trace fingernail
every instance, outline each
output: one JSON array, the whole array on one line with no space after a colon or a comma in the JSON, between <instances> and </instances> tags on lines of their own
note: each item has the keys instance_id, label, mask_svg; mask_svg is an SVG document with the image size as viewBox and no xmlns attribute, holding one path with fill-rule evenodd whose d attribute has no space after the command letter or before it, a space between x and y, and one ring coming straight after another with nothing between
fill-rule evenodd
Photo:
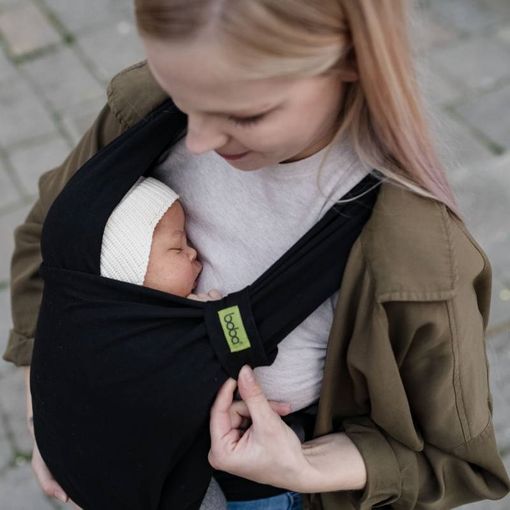
<instances>
[{"instance_id":1,"label":"fingernail","mask_svg":"<svg viewBox=\"0 0 510 510\"><path fill-rule=\"evenodd\" d=\"M60 500L61 502L66 503L67 501L67 497L65 493L61 491L57 491L54 493L56 498Z\"/></svg>"},{"instance_id":2,"label":"fingernail","mask_svg":"<svg viewBox=\"0 0 510 510\"><path fill-rule=\"evenodd\" d=\"M245 380L250 384L255 382L255 380L253 372L249 365L244 365L243 367Z\"/></svg>"}]
</instances>

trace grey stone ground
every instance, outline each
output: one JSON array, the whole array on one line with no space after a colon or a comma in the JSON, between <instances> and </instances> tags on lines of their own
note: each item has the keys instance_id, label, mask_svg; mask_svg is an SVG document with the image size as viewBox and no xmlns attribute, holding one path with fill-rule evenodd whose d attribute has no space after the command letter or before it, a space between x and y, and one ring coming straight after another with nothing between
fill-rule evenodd
<instances>
[{"instance_id":1,"label":"grey stone ground","mask_svg":"<svg viewBox=\"0 0 510 510\"><path fill-rule=\"evenodd\" d=\"M508 224L510 213L510 0L419 0L421 8L413 29L416 39L420 75L440 147L469 226L489 255L494 265L494 287L492 315L487 345L491 368L491 382L495 405L494 417L500 448L506 463L510 467L510 236ZM105 84L115 72L143 57L140 43L136 38L129 0L0 0L0 349L3 353L10 322L8 307L9 259L13 246L12 231L24 218L36 193L38 175L60 162L89 124L104 101ZM24 424L24 402L21 370L0 362L0 509L5 510L31 510L63 508L42 496L30 470L31 443ZM468 507L474 509L510 509L510 497L498 502L484 502Z\"/></svg>"}]
</instances>

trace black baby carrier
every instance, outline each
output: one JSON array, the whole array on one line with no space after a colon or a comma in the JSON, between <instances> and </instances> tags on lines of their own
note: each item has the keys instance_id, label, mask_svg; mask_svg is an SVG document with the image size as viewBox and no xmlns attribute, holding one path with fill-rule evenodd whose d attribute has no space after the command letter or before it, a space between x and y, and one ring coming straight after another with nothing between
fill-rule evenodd
<instances>
[{"instance_id":1,"label":"black baby carrier","mask_svg":"<svg viewBox=\"0 0 510 510\"><path fill-rule=\"evenodd\" d=\"M219 389L229 376L236 378L243 364L254 367L272 364L277 354L279 342L340 287L344 267L351 247L368 218L376 199L378 179L368 175L346 198L362 195L351 202L333 206L322 219L251 285L218 301L200 302L100 276L100 257L103 231L110 214L141 175L148 175L162 154L185 134L186 117L168 100L90 159L69 181L48 212L42 235L42 263L40 272L45 283L33 354L31 382L36 440L45 463L71 499L86 510L198 510L213 473L207 459L210 444L209 411Z\"/></svg>"}]
</instances>

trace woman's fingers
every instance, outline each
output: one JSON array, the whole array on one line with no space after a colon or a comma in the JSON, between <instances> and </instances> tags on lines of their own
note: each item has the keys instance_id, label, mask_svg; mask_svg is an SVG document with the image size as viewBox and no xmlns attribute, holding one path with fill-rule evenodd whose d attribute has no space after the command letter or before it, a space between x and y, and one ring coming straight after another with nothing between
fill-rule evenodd
<instances>
[{"instance_id":1,"label":"woman's fingers","mask_svg":"<svg viewBox=\"0 0 510 510\"><path fill-rule=\"evenodd\" d=\"M233 427L232 426L230 410L233 400L233 393L236 389L237 383L234 379L229 378L221 387L211 408L210 427L211 438L222 438L232 431Z\"/></svg>"},{"instance_id":2,"label":"woman's fingers","mask_svg":"<svg viewBox=\"0 0 510 510\"><path fill-rule=\"evenodd\" d=\"M243 400L233 400L232 392L235 390L235 380L229 379L220 390L218 394L215 406L211 411L215 416L215 424L219 423L220 417L224 421L224 430L226 430L226 418L228 412L230 429L245 429L251 424L251 415L247 403ZM274 412L281 416L285 416L291 412L291 405L286 403L273 401L268 401L269 405ZM227 391L229 392L227 396Z\"/></svg>"},{"instance_id":3,"label":"woman's fingers","mask_svg":"<svg viewBox=\"0 0 510 510\"><path fill-rule=\"evenodd\" d=\"M246 424L249 420L250 416L249 410L247 404L242 400L233 402L230 408L230 412L232 424L232 427L237 428L246 428ZM270 406L275 412L281 416L285 416L291 412L291 408L290 404L274 401L269 401Z\"/></svg>"},{"instance_id":4,"label":"woman's fingers","mask_svg":"<svg viewBox=\"0 0 510 510\"><path fill-rule=\"evenodd\" d=\"M34 445L32 457L32 468L40 486L43 491L47 496L56 498L65 503L68 499L68 497L60 486L54 479L41 456L36 443L34 441Z\"/></svg>"},{"instance_id":5,"label":"woman's fingers","mask_svg":"<svg viewBox=\"0 0 510 510\"><path fill-rule=\"evenodd\" d=\"M280 421L273 410L265 396L262 389L256 379L254 372L248 365L244 365L241 369L239 373L238 383L240 396L246 403L250 413L251 419L260 430L271 429L275 418Z\"/></svg>"}]
</instances>

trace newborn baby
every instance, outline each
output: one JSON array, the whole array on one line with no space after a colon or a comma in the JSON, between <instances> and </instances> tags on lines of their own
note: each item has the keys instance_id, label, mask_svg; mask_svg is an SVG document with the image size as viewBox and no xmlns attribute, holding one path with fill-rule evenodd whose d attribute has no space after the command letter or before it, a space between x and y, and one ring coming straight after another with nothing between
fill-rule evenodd
<instances>
[{"instance_id":1,"label":"newborn baby","mask_svg":"<svg viewBox=\"0 0 510 510\"><path fill-rule=\"evenodd\" d=\"M110 278L148 287L183 297L202 300L218 299L222 296L216 290L200 294L192 294L202 267L197 258L197 251L188 244L185 228L185 215L177 194L166 185L151 177L139 179L114 210L109 218L104 231L101 252L101 275Z\"/></svg>"},{"instance_id":2,"label":"newborn baby","mask_svg":"<svg viewBox=\"0 0 510 510\"><path fill-rule=\"evenodd\" d=\"M101 250L101 276L148 287L179 296L203 301L222 298L218 291L212 290L207 293L192 294L203 265L197 260L197 251L188 244L185 228L185 214L177 194L166 185L151 177L139 179L110 215L104 231ZM201 506L201 510L226 510L226 500L216 481L212 479Z\"/></svg>"}]
</instances>

